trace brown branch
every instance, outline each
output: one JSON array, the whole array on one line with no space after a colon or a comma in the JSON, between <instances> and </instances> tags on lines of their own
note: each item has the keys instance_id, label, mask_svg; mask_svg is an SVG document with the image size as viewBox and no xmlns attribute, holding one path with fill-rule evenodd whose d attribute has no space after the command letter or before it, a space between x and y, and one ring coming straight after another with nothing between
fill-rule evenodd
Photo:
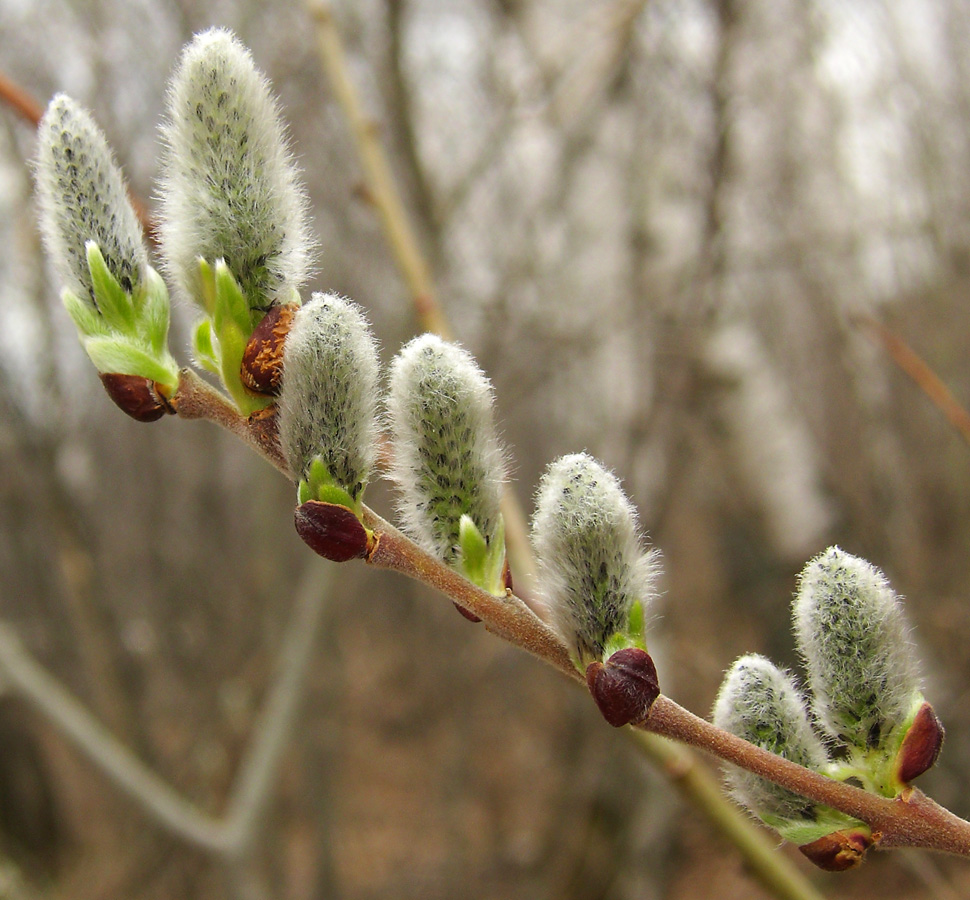
<instances>
[{"instance_id":1,"label":"brown branch","mask_svg":"<svg viewBox=\"0 0 970 900\"><path fill-rule=\"evenodd\" d=\"M39 123L44 111L40 104L26 91L2 72L0 72L0 102L11 108L22 118L35 128Z\"/></svg>"},{"instance_id":2,"label":"brown branch","mask_svg":"<svg viewBox=\"0 0 970 900\"><path fill-rule=\"evenodd\" d=\"M897 366L914 381L932 403L937 407L960 434L966 442L970 445L970 414L941 379L919 355L885 325L872 316L859 316L859 322L867 328L885 348Z\"/></svg>"},{"instance_id":3,"label":"brown branch","mask_svg":"<svg viewBox=\"0 0 970 900\"><path fill-rule=\"evenodd\" d=\"M761 749L692 714L661 694L639 727L650 735L667 738L700 750L766 778L805 797L840 810L869 824L878 847L920 847L970 857L970 824L947 811L918 790L910 788L895 800L881 797L807 769ZM374 512L364 506L363 521L374 533L374 544L366 560L370 565L404 574L434 588L482 620L491 632L551 665L573 682L584 683L565 644L512 592L500 598L482 590L426 552ZM276 444L256 420L241 416L226 399L191 372L185 372L175 399L179 415L189 418L207 418L227 427L291 478ZM768 884L778 875L769 864L761 865L757 841L741 842L733 841ZM788 892L778 896L806 898L813 896L796 887L797 875L792 871ZM690 757L668 757L665 765L675 767L691 763ZM704 809L713 822L726 815L723 809ZM707 797L711 793L699 787L690 796ZM730 836L731 830L720 827L721 832Z\"/></svg>"},{"instance_id":4,"label":"brown branch","mask_svg":"<svg viewBox=\"0 0 970 900\"><path fill-rule=\"evenodd\" d=\"M755 746L719 728L684 709L661 694L640 726L646 730L695 747L813 800L840 810L865 822L871 828L877 847L918 847L970 857L970 824L941 807L917 789L909 788L896 799L882 797L807 769Z\"/></svg>"},{"instance_id":5,"label":"brown branch","mask_svg":"<svg viewBox=\"0 0 970 900\"><path fill-rule=\"evenodd\" d=\"M568 651L562 641L532 611L525 602L509 591L505 597L497 597L481 589L422 549L374 512L364 507L364 522L377 536L376 546L366 559L368 563L378 568L393 570L433 587L482 620L491 632L548 663L573 680L582 682Z\"/></svg>"},{"instance_id":6,"label":"brown branch","mask_svg":"<svg viewBox=\"0 0 970 900\"><path fill-rule=\"evenodd\" d=\"M275 426L275 406L256 413L248 417L242 416L230 400L206 382L192 369L185 368L180 371L178 389L170 403L181 418L206 420L222 426L246 443L292 482L292 475L279 447Z\"/></svg>"}]
</instances>

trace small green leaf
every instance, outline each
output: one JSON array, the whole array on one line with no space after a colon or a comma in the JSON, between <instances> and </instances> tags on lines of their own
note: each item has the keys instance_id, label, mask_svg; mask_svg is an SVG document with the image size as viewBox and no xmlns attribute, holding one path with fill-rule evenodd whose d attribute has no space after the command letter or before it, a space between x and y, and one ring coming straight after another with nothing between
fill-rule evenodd
<instances>
[{"instance_id":1,"label":"small green leaf","mask_svg":"<svg viewBox=\"0 0 970 900\"><path fill-rule=\"evenodd\" d=\"M197 268L199 288L199 295L202 301L203 308L209 316L213 316L216 304L216 297L215 276L212 267L203 257L197 257Z\"/></svg>"},{"instance_id":2,"label":"small green leaf","mask_svg":"<svg viewBox=\"0 0 970 900\"><path fill-rule=\"evenodd\" d=\"M111 374L138 375L168 386L177 386L178 380L177 370L169 367L155 358L143 349L131 343L123 337L93 337L84 341L85 349L97 369L102 373Z\"/></svg>"},{"instance_id":3,"label":"small green leaf","mask_svg":"<svg viewBox=\"0 0 970 900\"><path fill-rule=\"evenodd\" d=\"M787 819L768 814L759 816L765 824L776 830L783 839L797 846L803 846L834 832L843 830L858 829L868 834L868 828L864 823L832 808L819 805L812 807L811 814L802 819Z\"/></svg>"},{"instance_id":4,"label":"small green leaf","mask_svg":"<svg viewBox=\"0 0 970 900\"><path fill-rule=\"evenodd\" d=\"M250 310L249 305L233 274L224 260L218 259L215 266L216 303L213 317L217 330L221 330L221 320L231 320L241 333L250 334L257 323L253 321L254 315ZM257 320L262 314L257 312L256 316Z\"/></svg>"},{"instance_id":5,"label":"small green leaf","mask_svg":"<svg viewBox=\"0 0 970 900\"><path fill-rule=\"evenodd\" d=\"M499 513L492 542L488 542L469 515L463 514L459 521L459 570L473 583L496 596L503 596L505 592L504 568L505 564L504 521Z\"/></svg>"},{"instance_id":6,"label":"small green leaf","mask_svg":"<svg viewBox=\"0 0 970 900\"><path fill-rule=\"evenodd\" d=\"M86 301L66 287L61 294L61 300L67 312L74 323L82 339L87 337L98 336L106 336L109 332L101 315Z\"/></svg>"},{"instance_id":7,"label":"small green leaf","mask_svg":"<svg viewBox=\"0 0 970 900\"><path fill-rule=\"evenodd\" d=\"M347 507L359 517L361 513L361 500L354 500L346 489L335 483L323 459L318 456L311 461L307 479L301 479L298 488L298 503L302 504L310 500L316 500Z\"/></svg>"},{"instance_id":8,"label":"small green leaf","mask_svg":"<svg viewBox=\"0 0 970 900\"><path fill-rule=\"evenodd\" d=\"M143 336L156 355L161 356L168 354L168 336L170 320L170 299L167 287L159 274L150 265L146 270L146 281L136 288L134 298L137 312L142 326L141 331Z\"/></svg>"},{"instance_id":9,"label":"small green leaf","mask_svg":"<svg viewBox=\"0 0 970 900\"><path fill-rule=\"evenodd\" d=\"M96 304L108 327L112 330L131 335L135 334L136 318L131 296L121 286L108 269L96 241L88 241L85 246L87 254L87 260L92 280Z\"/></svg>"},{"instance_id":10,"label":"small green leaf","mask_svg":"<svg viewBox=\"0 0 970 900\"><path fill-rule=\"evenodd\" d=\"M220 374L219 364L212 339L212 324L210 319L203 319L197 323L193 332L193 351L197 361L201 366L216 375Z\"/></svg>"}]
</instances>

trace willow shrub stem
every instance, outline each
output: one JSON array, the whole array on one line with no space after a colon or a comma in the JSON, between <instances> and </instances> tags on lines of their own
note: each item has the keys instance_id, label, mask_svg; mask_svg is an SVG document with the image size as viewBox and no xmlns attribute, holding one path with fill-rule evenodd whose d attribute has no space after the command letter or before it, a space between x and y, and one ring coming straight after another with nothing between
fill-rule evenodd
<instances>
[{"instance_id":1,"label":"willow shrub stem","mask_svg":"<svg viewBox=\"0 0 970 900\"><path fill-rule=\"evenodd\" d=\"M645 720L637 727L697 748L764 777L817 802L837 808L868 823L881 847L911 846L970 856L970 824L944 809L914 788L895 800L883 798L809 770L760 749L696 716L661 694ZM566 646L525 603L510 592L506 597L496 597L478 588L426 552L375 513L364 506L364 523L376 533L376 544L368 559L370 565L398 572L432 586L481 619L490 631L552 665L572 681L583 683ZM239 416L219 393L187 372L173 401L180 414L215 421L245 440L289 478L285 463L281 461L274 433L261 422Z\"/></svg>"},{"instance_id":2,"label":"willow shrub stem","mask_svg":"<svg viewBox=\"0 0 970 900\"><path fill-rule=\"evenodd\" d=\"M482 591L427 554L370 509L364 508L366 523L380 535L369 564L406 574L439 590L455 602L478 615L490 631L550 664L575 684L585 683L573 664L566 647L522 601L513 596L498 598ZM781 900L823 900L820 894L787 858L778 853L763 831L724 796L713 776L699 766L695 755L686 747L650 733L627 729L637 740L641 750L667 773L677 790L708 819L712 826L743 856L753 876ZM289 479L293 479L279 454L275 439L266 428L255 428L235 411L225 398L192 373L185 373L174 402L181 415L187 410L190 418L212 420L241 438Z\"/></svg>"}]
</instances>

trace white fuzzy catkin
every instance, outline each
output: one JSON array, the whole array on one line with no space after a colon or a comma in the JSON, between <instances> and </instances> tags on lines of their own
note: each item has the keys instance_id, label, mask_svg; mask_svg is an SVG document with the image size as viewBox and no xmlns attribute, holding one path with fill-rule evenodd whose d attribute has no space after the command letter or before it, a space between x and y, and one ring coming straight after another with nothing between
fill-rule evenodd
<instances>
[{"instance_id":1,"label":"white fuzzy catkin","mask_svg":"<svg viewBox=\"0 0 970 900\"><path fill-rule=\"evenodd\" d=\"M856 747L870 749L880 745L894 727L906 721L920 693L918 663L898 599L882 572L862 559L833 546L810 561L801 574L793 605L793 618L798 648L804 659L817 719L827 732Z\"/></svg>"},{"instance_id":2,"label":"white fuzzy catkin","mask_svg":"<svg viewBox=\"0 0 970 900\"><path fill-rule=\"evenodd\" d=\"M96 307L92 281L87 260L86 242L97 242L108 269L128 294L144 279L148 262L140 225L128 199L124 179L103 134L87 111L65 94L57 94L51 101L38 127L35 173L40 211L40 227L45 246L65 287L81 299Z\"/></svg>"},{"instance_id":3,"label":"white fuzzy catkin","mask_svg":"<svg viewBox=\"0 0 970 900\"><path fill-rule=\"evenodd\" d=\"M625 629L634 603L640 601L645 615L656 594L655 582L659 573L659 553L655 550L644 552L638 535L636 513L615 476L586 453L565 456L549 464L538 489L532 529L533 544L537 556L540 593L552 616L552 625L574 651L581 664L601 659L612 635Z\"/></svg>"},{"instance_id":4,"label":"white fuzzy catkin","mask_svg":"<svg viewBox=\"0 0 970 900\"><path fill-rule=\"evenodd\" d=\"M310 243L306 214L306 198L286 142L278 108L266 79L256 68L249 52L228 30L216 28L199 33L185 48L170 84L167 101L169 120L162 130L166 148L161 189L161 243L168 270L180 291L197 300L197 258L202 257L211 264L224 258L251 308L267 309L276 302L288 302L306 278Z\"/></svg>"},{"instance_id":5,"label":"white fuzzy catkin","mask_svg":"<svg viewBox=\"0 0 970 900\"><path fill-rule=\"evenodd\" d=\"M316 293L297 311L284 347L283 377L279 402L279 433L281 448L293 474L298 478L306 477L311 461L319 455L336 484L346 489L355 500L359 497L374 467L376 453L379 364L376 345L363 313L356 304L337 295Z\"/></svg>"},{"instance_id":6,"label":"white fuzzy catkin","mask_svg":"<svg viewBox=\"0 0 970 900\"><path fill-rule=\"evenodd\" d=\"M503 454L496 434L493 412L494 398L491 384L468 351L435 335L427 334L415 338L401 349L391 366L388 405L393 445L392 477L400 489L399 509L403 529L426 550L451 565L459 555L459 526L462 515L468 515L489 544L495 537L500 517L501 487L505 473Z\"/></svg>"},{"instance_id":7,"label":"white fuzzy catkin","mask_svg":"<svg viewBox=\"0 0 970 900\"><path fill-rule=\"evenodd\" d=\"M768 751L810 769L821 770L828 760L825 748L810 724L805 705L790 676L763 656L751 654L737 660L726 675L719 692L713 715L715 725ZM728 768L728 780L737 799L755 814L791 820L805 820L813 806L811 801L754 774L732 766Z\"/></svg>"}]
</instances>

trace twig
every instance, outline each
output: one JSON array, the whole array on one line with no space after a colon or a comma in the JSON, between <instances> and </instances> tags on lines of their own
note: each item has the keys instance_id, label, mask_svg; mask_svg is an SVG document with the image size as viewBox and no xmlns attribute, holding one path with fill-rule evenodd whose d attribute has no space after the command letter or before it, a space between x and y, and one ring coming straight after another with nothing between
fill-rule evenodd
<instances>
[{"instance_id":1,"label":"twig","mask_svg":"<svg viewBox=\"0 0 970 900\"><path fill-rule=\"evenodd\" d=\"M193 369L185 368L180 371L178 389L171 402L180 417L186 419L201 419L216 423L244 441L286 477L292 481L288 466L280 450L276 436L273 408L249 417L242 416L230 400L206 382Z\"/></svg>"},{"instance_id":2,"label":"twig","mask_svg":"<svg viewBox=\"0 0 970 900\"><path fill-rule=\"evenodd\" d=\"M332 580L332 566L323 569L315 565L309 567L298 588L293 613L277 657L277 672L263 710L255 725L254 736L245 755L227 806L225 829L229 855L239 858L249 853L258 835L261 822L272 795L272 788L278 775L280 762L291 738L306 684L306 676L327 607L325 600Z\"/></svg>"},{"instance_id":3,"label":"twig","mask_svg":"<svg viewBox=\"0 0 970 900\"><path fill-rule=\"evenodd\" d=\"M377 544L366 561L375 567L396 571L434 587L483 621L490 631L548 663L573 680L582 681L564 644L520 598L509 592L506 597L498 598L481 589L422 549L366 506L364 512L365 524L377 533Z\"/></svg>"},{"instance_id":4,"label":"twig","mask_svg":"<svg viewBox=\"0 0 970 900\"><path fill-rule=\"evenodd\" d=\"M22 118L36 128L43 115L43 109L37 101L25 90L0 71L0 101L12 109Z\"/></svg>"},{"instance_id":5,"label":"twig","mask_svg":"<svg viewBox=\"0 0 970 900\"><path fill-rule=\"evenodd\" d=\"M814 801L840 810L865 822L871 829L877 845L884 848L912 846L970 857L970 824L941 807L917 789L909 788L897 799L885 798L807 769L755 746L719 728L684 709L662 694L653 705L645 721L638 726L651 732L688 744L768 779Z\"/></svg>"},{"instance_id":6,"label":"twig","mask_svg":"<svg viewBox=\"0 0 970 900\"><path fill-rule=\"evenodd\" d=\"M869 824L877 845L885 848L915 846L970 857L970 824L949 812L912 787L893 801L809 770L759 748L688 712L661 694L639 728L699 749L755 773L814 801L837 808ZM498 598L478 588L425 551L365 506L364 521L375 533L376 542L367 560L371 565L399 572L433 587L480 618L492 632L553 666L573 682L584 682L563 642L512 592ZM196 391L192 379L185 380L193 389L193 418L213 418L268 456L265 432L240 416L218 393L208 388ZM714 823L727 813L706 811ZM753 865L760 865L756 855L747 857ZM738 848L747 854L751 847Z\"/></svg>"},{"instance_id":7,"label":"twig","mask_svg":"<svg viewBox=\"0 0 970 900\"><path fill-rule=\"evenodd\" d=\"M240 859L249 851L254 840L292 730L313 649L323 621L328 578L322 578L319 566L309 567L297 595L280 652L277 676L227 805L227 814L221 819L206 814L182 796L111 735L72 695L30 655L10 626L0 623L0 683L31 703L115 783L157 821L184 840L228 859Z\"/></svg>"},{"instance_id":8,"label":"twig","mask_svg":"<svg viewBox=\"0 0 970 900\"><path fill-rule=\"evenodd\" d=\"M967 443L970 443L970 413L962 405L946 385L920 356L880 321L870 316L859 316L860 323L869 329L888 352L898 367L907 374L956 429Z\"/></svg>"}]
</instances>

